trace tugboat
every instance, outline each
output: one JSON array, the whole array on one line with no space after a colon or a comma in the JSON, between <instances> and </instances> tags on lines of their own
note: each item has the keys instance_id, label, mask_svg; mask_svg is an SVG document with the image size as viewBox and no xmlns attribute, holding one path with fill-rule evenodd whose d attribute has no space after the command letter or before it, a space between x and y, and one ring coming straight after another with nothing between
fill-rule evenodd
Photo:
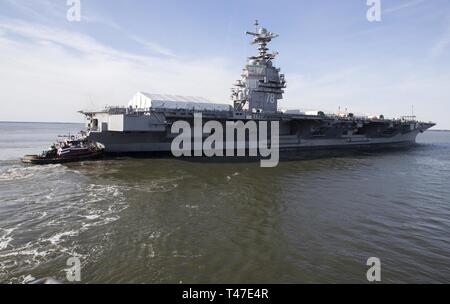
<instances>
[{"instance_id":1,"label":"tugboat","mask_svg":"<svg viewBox=\"0 0 450 304\"><path fill-rule=\"evenodd\" d=\"M47 151L43 151L40 155L27 155L22 158L22 162L24 163L40 165L66 163L92 159L100 157L104 152L105 147L101 144L88 140L85 136L77 137L72 136L53 144Z\"/></svg>"}]
</instances>

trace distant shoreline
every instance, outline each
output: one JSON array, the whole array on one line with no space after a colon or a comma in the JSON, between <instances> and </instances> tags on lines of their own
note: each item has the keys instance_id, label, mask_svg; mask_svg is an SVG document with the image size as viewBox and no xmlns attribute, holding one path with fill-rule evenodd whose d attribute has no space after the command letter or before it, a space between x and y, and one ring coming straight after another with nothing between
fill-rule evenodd
<instances>
[{"instance_id":1,"label":"distant shoreline","mask_svg":"<svg viewBox=\"0 0 450 304\"><path fill-rule=\"evenodd\" d=\"M32 124L83 124L83 122L41 122L23 121L0 121L0 123L15 123Z\"/></svg>"}]
</instances>

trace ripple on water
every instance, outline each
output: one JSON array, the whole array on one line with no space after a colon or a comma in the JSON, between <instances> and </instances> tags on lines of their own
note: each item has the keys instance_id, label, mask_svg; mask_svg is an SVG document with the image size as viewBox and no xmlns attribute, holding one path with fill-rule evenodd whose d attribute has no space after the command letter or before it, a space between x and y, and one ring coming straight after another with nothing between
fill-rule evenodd
<instances>
[{"instance_id":1,"label":"ripple on water","mask_svg":"<svg viewBox=\"0 0 450 304\"><path fill-rule=\"evenodd\" d=\"M30 169L14 163L0 164L0 254L0 282L25 282L41 274L58 276L68 256L74 253L81 256L88 265L89 276L85 282L203 282L207 283L234 282L365 282L365 262L369 256L379 256L383 262L383 282L445 282L450 278L449 257L450 204L446 200L450 195L446 182L450 177L450 146L425 146L399 153L373 153L364 156L281 163L278 168L264 170L248 164L230 165L203 164L171 161L131 159ZM108 225L120 219L120 225Z\"/></svg>"},{"instance_id":2,"label":"ripple on water","mask_svg":"<svg viewBox=\"0 0 450 304\"><path fill-rule=\"evenodd\" d=\"M0 229L0 251L6 249L9 245L9 244L13 239L11 235L13 231L17 229L18 228L11 228L9 229Z\"/></svg>"},{"instance_id":3,"label":"ripple on water","mask_svg":"<svg viewBox=\"0 0 450 304\"><path fill-rule=\"evenodd\" d=\"M92 183L89 178L70 171L59 165L53 166L31 167L15 165L11 168L2 168L0 175L0 188L2 182L13 183L23 182L26 187L22 198L18 197L8 200L8 211L12 214L17 214L12 221L0 220L0 249L0 282L18 282L25 281L28 275L27 271L31 271L40 265L54 261L62 256L76 255L82 257L85 263L101 254L101 249L95 244L88 248L80 245L80 234L89 233L96 237L95 232L90 233L94 228L98 229L120 219L120 213L128 207L125 194L129 187L113 184L106 184ZM55 276L62 275L58 272Z\"/></svg>"},{"instance_id":4,"label":"ripple on water","mask_svg":"<svg viewBox=\"0 0 450 304\"><path fill-rule=\"evenodd\" d=\"M14 164L12 167L8 167L0 168L0 182L9 182L18 181L30 178L42 174L50 173L54 174L57 168L63 169L61 165L57 165L35 166L26 166L18 164Z\"/></svg>"}]
</instances>

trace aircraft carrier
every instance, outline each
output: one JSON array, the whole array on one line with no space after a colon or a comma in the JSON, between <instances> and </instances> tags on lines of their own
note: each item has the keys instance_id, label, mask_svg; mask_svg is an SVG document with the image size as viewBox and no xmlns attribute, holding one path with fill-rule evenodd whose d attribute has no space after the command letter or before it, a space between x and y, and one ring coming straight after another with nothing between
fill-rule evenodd
<instances>
[{"instance_id":1,"label":"aircraft carrier","mask_svg":"<svg viewBox=\"0 0 450 304\"><path fill-rule=\"evenodd\" d=\"M143 152L151 154L171 153L171 143L178 134L172 133L172 125L181 119L193 125L195 115L201 114L204 121L213 120L225 123L231 121L240 121L244 122L255 121L279 122L279 151L302 151L321 150L330 151L339 148L364 149L374 147L402 146L414 144L418 134L434 126L433 122L420 122L413 116L389 119L381 115L374 117L355 115L351 113L328 114L321 111L303 111L297 110L283 111L279 109L278 102L283 99L283 94L286 87L285 75L280 73L280 69L275 67L273 62L278 53L269 51L268 44L279 36L261 27L257 22L255 32L247 32L252 38L251 43L257 46L258 53L254 56L249 57L240 79L236 82L232 91L232 104L217 104L200 97L193 97L153 94L138 92L131 100L127 106L119 107L107 107L99 111L81 111L86 117L87 138L103 144L107 153L126 153Z\"/></svg>"}]
</instances>

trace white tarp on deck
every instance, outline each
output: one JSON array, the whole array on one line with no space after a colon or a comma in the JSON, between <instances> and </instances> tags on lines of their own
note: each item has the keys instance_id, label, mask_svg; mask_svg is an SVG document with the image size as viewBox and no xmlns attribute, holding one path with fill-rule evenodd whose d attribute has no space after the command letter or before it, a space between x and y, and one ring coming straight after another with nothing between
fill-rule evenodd
<instances>
[{"instance_id":1,"label":"white tarp on deck","mask_svg":"<svg viewBox=\"0 0 450 304\"><path fill-rule=\"evenodd\" d=\"M152 94L141 92L139 92L129 101L128 106L134 109L142 109L146 110L150 108L154 108L177 109L200 110L223 111L229 111L232 106L225 104L210 103L207 99L200 97L181 96L175 95L170 95Z\"/></svg>"}]
</instances>

